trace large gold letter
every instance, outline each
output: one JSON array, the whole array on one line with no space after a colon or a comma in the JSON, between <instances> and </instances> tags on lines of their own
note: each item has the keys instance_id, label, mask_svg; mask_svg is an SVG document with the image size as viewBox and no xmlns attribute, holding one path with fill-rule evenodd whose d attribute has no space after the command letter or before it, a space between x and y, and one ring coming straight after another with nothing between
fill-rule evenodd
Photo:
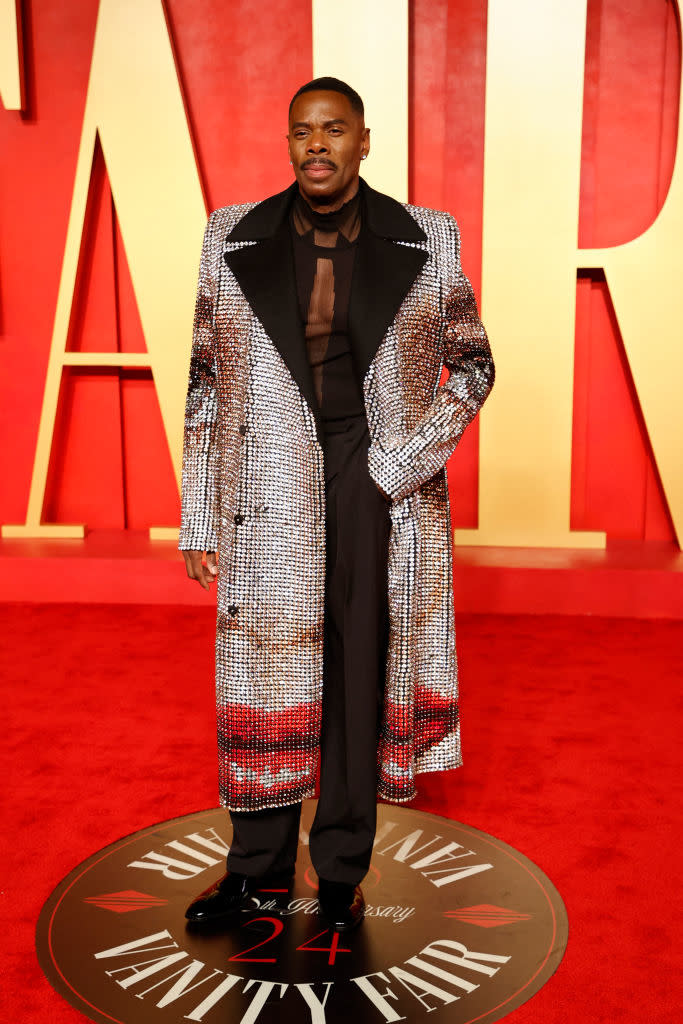
<instances>
[{"instance_id":1,"label":"large gold letter","mask_svg":"<svg viewBox=\"0 0 683 1024\"><path fill-rule=\"evenodd\" d=\"M681 394L683 375L683 170L680 157L683 134L683 76L679 97L678 145L672 178L666 200L655 221L648 230L631 242L616 247L579 251L579 267L604 269L639 401L679 544L683 541L683 402Z\"/></svg>"},{"instance_id":2,"label":"large gold letter","mask_svg":"<svg viewBox=\"0 0 683 1024\"><path fill-rule=\"evenodd\" d=\"M576 267L604 267L644 418L678 537L683 536L683 479L681 451L683 408L679 393L683 370L681 283L683 279L683 172L677 159L668 197L654 225L638 239L616 248L577 252L579 180L586 1L578 0L555 6L538 0L489 0L487 55L483 269L483 318L491 336L497 367L497 383L481 417L479 530L457 530L460 543L523 546L603 546L604 534L569 532ZM683 106L679 106L679 139L683 133Z\"/></svg>"},{"instance_id":3,"label":"large gold letter","mask_svg":"<svg viewBox=\"0 0 683 1024\"><path fill-rule=\"evenodd\" d=\"M2 528L3 536L83 536L83 525L41 524L42 510L61 377L64 365L148 366L152 368L177 480L180 476L184 403L198 260L206 212L161 0L100 0L89 84L61 276L26 523ZM100 137L149 355L66 352L66 348L96 135Z\"/></svg>"},{"instance_id":4,"label":"large gold letter","mask_svg":"<svg viewBox=\"0 0 683 1024\"><path fill-rule=\"evenodd\" d=\"M366 123L371 129L371 152L362 170L370 185L403 202L408 199L408 0L375 0L370 4L365 0L312 0L313 32L313 76L334 76L346 81L363 96L366 113Z\"/></svg>"},{"instance_id":5,"label":"large gold letter","mask_svg":"<svg viewBox=\"0 0 683 1024\"><path fill-rule=\"evenodd\" d=\"M492 342L497 371L496 386L481 415L479 529L457 531L458 542L494 545L564 547L603 545L605 536L569 531L574 338L581 128L586 12L585 0L550 5L544 0L489 0L488 15L483 233L482 316Z\"/></svg>"}]
</instances>

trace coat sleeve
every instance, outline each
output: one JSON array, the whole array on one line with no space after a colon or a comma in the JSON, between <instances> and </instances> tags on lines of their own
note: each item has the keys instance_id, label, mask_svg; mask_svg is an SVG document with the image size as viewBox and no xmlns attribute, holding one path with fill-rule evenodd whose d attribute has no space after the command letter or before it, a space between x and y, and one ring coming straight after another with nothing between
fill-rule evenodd
<instances>
[{"instance_id":1,"label":"coat sleeve","mask_svg":"<svg viewBox=\"0 0 683 1024\"><path fill-rule=\"evenodd\" d=\"M442 326L443 362L449 373L448 379L438 388L433 401L410 432L396 443L386 444L376 441L371 445L368 458L369 474L394 501L413 492L443 468L455 449L465 429L480 409L493 386L494 367L487 335L478 315L475 297L469 281L461 269L459 230L454 219L447 214L447 250L444 254L445 275L441 267L443 286Z\"/></svg>"},{"instance_id":2,"label":"coat sleeve","mask_svg":"<svg viewBox=\"0 0 683 1024\"><path fill-rule=\"evenodd\" d=\"M199 276L195 308L189 378L185 409L182 477L181 524L178 549L183 550L217 551L217 472L218 464L216 371L214 317L216 286L214 263L212 253L215 214L211 214L206 227L200 260Z\"/></svg>"}]
</instances>

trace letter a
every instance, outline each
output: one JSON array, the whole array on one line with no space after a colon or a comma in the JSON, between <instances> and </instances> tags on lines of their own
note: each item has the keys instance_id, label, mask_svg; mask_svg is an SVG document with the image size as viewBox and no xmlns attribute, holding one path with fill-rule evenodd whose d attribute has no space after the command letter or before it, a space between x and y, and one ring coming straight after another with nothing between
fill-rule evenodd
<instances>
[{"instance_id":1,"label":"letter a","mask_svg":"<svg viewBox=\"0 0 683 1024\"><path fill-rule=\"evenodd\" d=\"M198 255L207 216L161 0L100 0L89 83L54 324L26 522L18 526L3 526L2 536L83 537L84 525L44 525L41 520L63 366L151 366L178 483L180 478L185 386L191 339ZM99 135L135 291L148 354L66 352L95 143Z\"/></svg>"}]
</instances>

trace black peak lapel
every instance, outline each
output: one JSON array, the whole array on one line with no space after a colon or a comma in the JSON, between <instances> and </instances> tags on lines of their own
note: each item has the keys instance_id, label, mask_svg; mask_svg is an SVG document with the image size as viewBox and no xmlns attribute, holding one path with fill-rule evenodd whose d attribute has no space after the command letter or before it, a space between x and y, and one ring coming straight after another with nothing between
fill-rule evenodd
<instances>
[{"instance_id":1,"label":"black peak lapel","mask_svg":"<svg viewBox=\"0 0 683 1024\"><path fill-rule=\"evenodd\" d=\"M407 211L402 204L391 197L373 189L361 178L360 184L368 226L373 233L381 237L410 242L427 242L427 236L417 222Z\"/></svg>"},{"instance_id":2,"label":"black peak lapel","mask_svg":"<svg viewBox=\"0 0 683 1024\"><path fill-rule=\"evenodd\" d=\"M270 197L253 207L240 219L226 238L226 242L253 241L262 239L272 236L286 219L289 209L298 189L296 181L286 189Z\"/></svg>"},{"instance_id":3,"label":"black peak lapel","mask_svg":"<svg viewBox=\"0 0 683 1024\"><path fill-rule=\"evenodd\" d=\"M242 218L226 238L226 243L256 240L255 244L224 252L224 258L233 273L249 304L273 342L314 415L318 439L322 442L322 426L305 344L305 339L298 304L292 245L287 217L289 207L297 185L257 205Z\"/></svg>"},{"instance_id":4,"label":"black peak lapel","mask_svg":"<svg viewBox=\"0 0 683 1024\"><path fill-rule=\"evenodd\" d=\"M388 328L428 257L424 249L398 243L405 241L422 244L428 239L420 227L400 203L372 189L361 179L364 208L364 222L355 259L349 311L350 338L359 379L362 381Z\"/></svg>"}]
</instances>

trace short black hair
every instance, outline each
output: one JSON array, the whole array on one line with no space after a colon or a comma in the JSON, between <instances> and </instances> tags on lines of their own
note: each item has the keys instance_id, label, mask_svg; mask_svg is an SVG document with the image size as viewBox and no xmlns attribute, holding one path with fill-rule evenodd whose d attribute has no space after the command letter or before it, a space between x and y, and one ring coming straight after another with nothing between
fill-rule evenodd
<instances>
[{"instance_id":1,"label":"short black hair","mask_svg":"<svg viewBox=\"0 0 683 1024\"><path fill-rule=\"evenodd\" d=\"M294 103L299 96L307 92L316 91L330 91L339 93L345 96L349 99L351 107L359 116L364 117L364 107L363 102L359 94L350 86L346 83L334 77L326 76L317 78L307 83L298 89L292 98L289 105L289 113L291 116L291 111Z\"/></svg>"}]
</instances>

